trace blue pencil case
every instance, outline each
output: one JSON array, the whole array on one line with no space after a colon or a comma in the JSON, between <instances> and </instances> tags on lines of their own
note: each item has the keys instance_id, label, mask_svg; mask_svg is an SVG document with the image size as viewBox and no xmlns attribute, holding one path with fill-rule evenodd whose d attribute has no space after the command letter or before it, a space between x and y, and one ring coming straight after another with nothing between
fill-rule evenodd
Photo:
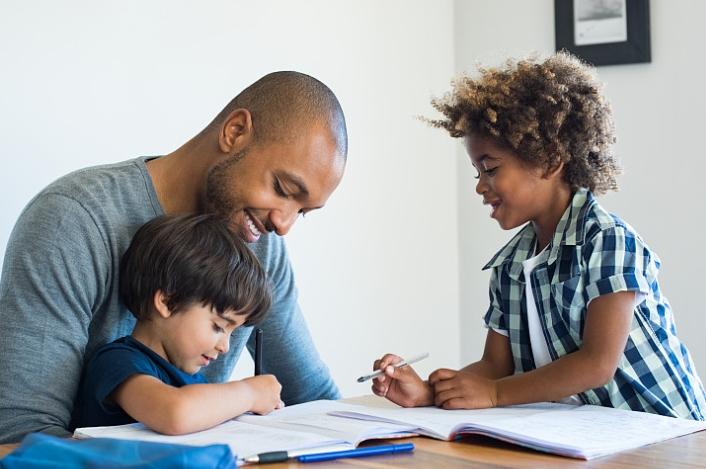
<instances>
[{"instance_id":1,"label":"blue pencil case","mask_svg":"<svg viewBox=\"0 0 706 469\"><path fill-rule=\"evenodd\" d=\"M0 461L0 468L5 469L20 468L24 469L47 468L77 469L82 468L208 468L231 469L236 467L235 456L227 445L219 444L199 447L152 442L99 438L83 440L71 440L38 433L26 435L19 447Z\"/></svg>"}]
</instances>

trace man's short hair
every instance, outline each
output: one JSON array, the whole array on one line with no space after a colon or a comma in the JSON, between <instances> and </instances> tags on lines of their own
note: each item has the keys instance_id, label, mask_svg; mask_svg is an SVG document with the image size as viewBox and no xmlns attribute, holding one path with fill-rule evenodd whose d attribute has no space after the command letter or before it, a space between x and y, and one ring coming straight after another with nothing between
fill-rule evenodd
<instances>
[{"instance_id":1,"label":"man's short hair","mask_svg":"<svg viewBox=\"0 0 706 469\"><path fill-rule=\"evenodd\" d=\"M154 308L154 295L159 290L163 292L167 299L166 305L173 314L195 304L213 307L220 316L229 311L248 317L244 325L252 325L261 321L271 305L269 284L265 273L254 253L228 227L225 221L211 214L197 215L161 216L150 221L140 227L120 262L119 293L122 301L138 320L148 319Z\"/></svg>"},{"instance_id":2,"label":"man's short hair","mask_svg":"<svg viewBox=\"0 0 706 469\"><path fill-rule=\"evenodd\" d=\"M328 126L335 141L338 154L345 159L347 157L348 145L347 129L343 110L335 94L322 82L308 75L293 71L277 71L264 76L246 88L228 103L208 127L220 126L227 117L236 109L246 109L251 113L253 124L255 141L262 143L286 141L300 134L302 125L318 123Z\"/></svg>"}]
</instances>

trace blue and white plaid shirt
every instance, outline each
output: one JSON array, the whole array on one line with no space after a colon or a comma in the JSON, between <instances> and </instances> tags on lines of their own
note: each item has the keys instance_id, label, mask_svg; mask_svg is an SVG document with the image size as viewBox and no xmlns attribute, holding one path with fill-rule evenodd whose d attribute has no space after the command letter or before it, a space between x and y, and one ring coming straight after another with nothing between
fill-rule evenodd
<instances>
[{"instance_id":1,"label":"blue and white plaid shirt","mask_svg":"<svg viewBox=\"0 0 706 469\"><path fill-rule=\"evenodd\" d=\"M543 334L553 361L581 348L588 303L598 296L621 291L635 291L644 300L635 307L631 328L625 349L612 380L604 386L579 393L584 403L656 413L669 416L703 420L706 413L706 395L686 346L678 339L670 305L661 294L657 277L661 262L633 229L619 218L606 212L588 191L582 189L577 191L557 226L545 260L536 267L530 276ZM490 305L484 319L488 327L508 333L516 374L535 369L528 328L523 268L522 262L533 256L536 234L529 223L505 246L493 258L483 269L493 268L490 283Z\"/></svg>"}]
</instances>

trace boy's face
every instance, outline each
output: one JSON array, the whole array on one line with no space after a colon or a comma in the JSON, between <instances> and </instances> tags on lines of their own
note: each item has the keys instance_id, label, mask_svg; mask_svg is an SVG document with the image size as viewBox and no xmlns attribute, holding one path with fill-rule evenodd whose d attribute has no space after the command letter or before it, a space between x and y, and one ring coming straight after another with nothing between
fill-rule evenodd
<instances>
[{"instance_id":1,"label":"boy's face","mask_svg":"<svg viewBox=\"0 0 706 469\"><path fill-rule=\"evenodd\" d=\"M476 191L483 199L483 203L491 208L490 216L497 220L502 229L512 229L531 221L540 223L554 197L556 184L563 184L560 175L545 176L543 169L531 167L519 158L514 151L498 144L490 138L472 134L465 138L465 145L473 165L478 173Z\"/></svg>"},{"instance_id":2,"label":"boy's face","mask_svg":"<svg viewBox=\"0 0 706 469\"><path fill-rule=\"evenodd\" d=\"M194 374L217 358L228 351L230 336L232 332L246 321L248 315L237 315L233 312L227 312L221 317L213 308L196 303L177 313L171 314L161 323L161 343L165 357L169 362L188 374Z\"/></svg>"}]
</instances>

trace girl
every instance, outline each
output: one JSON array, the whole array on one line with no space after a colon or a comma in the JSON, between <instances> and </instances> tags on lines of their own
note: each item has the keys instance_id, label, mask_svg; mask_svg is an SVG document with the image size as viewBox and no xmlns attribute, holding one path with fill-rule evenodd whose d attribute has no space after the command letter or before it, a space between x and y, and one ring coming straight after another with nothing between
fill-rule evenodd
<instances>
[{"instance_id":1,"label":"girl","mask_svg":"<svg viewBox=\"0 0 706 469\"><path fill-rule=\"evenodd\" d=\"M615 140L611 112L591 68L566 53L558 53L543 61L530 59L481 70L478 78L463 77L455 82L452 93L432 103L445 117L430 124L445 129L454 137L463 137L472 164L478 172L476 190L503 230L524 226L484 267L491 270L489 307L483 319L488 329L483 358L460 370L438 369L424 382L411 367L393 367L401 358L388 353L373 364L386 372L373 382L373 391L403 406L435 405L448 409L490 407L544 401L593 404L702 420L706 411L705 392L686 346L678 339L670 305L661 292L657 277L660 261L634 229L618 217L605 211L592 196L617 188L615 177L620 170L610 149Z\"/></svg>"}]
</instances>

